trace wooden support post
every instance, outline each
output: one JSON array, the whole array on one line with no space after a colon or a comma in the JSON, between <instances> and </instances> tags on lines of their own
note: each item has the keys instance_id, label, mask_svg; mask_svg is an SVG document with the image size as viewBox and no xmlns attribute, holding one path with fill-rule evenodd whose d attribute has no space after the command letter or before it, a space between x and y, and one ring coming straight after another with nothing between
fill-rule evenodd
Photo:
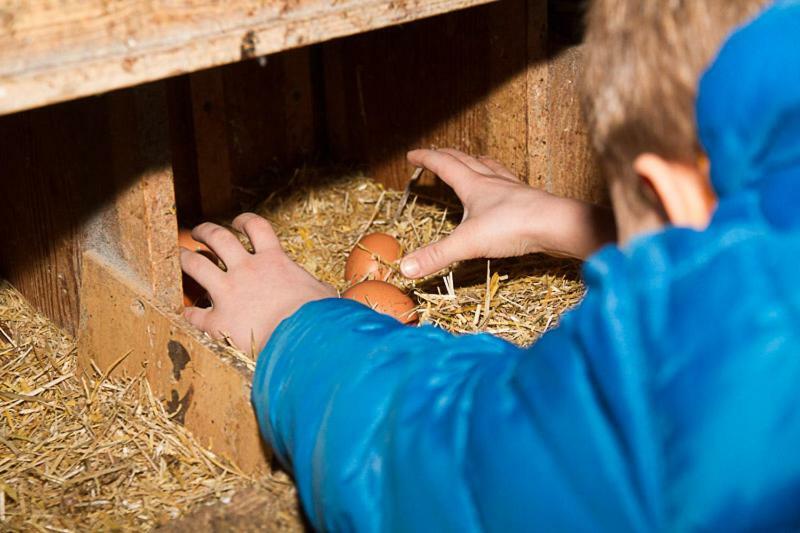
<instances>
[{"instance_id":1,"label":"wooden support post","mask_svg":"<svg viewBox=\"0 0 800 533\"><path fill-rule=\"evenodd\" d=\"M556 194L601 203L608 203L608 192L601 175L598 163L591 148L587 129L581 113L578 86L581 68L582 54L582 46L571 46L562 50L550 61L548 80L547 105L547 165L546 174L547 190Z\"/></svg>"},{"instance_id":2,"label":"wooden support post","mask_svg":"<svg viewBox=\"0 0 800 533\"><path fill-rule=\"evenodd\" d=\"M163 83L156 83L108 95L108 102L113 168L111 179L106 181L108 204L95 217L88 234L87 248L94 249L117 263L122 271L129 271L132 277L154 301L173 311L179 310L182 304L182 295L178 257L177 234L169 136L166 89Z\"/></svg>"},{"instance_id":3,"label":"wooden support post","mask_svg":"<svg viewBox=\"0 0 800 533\"><path fill-rule=\"evenodd\" d=\"M250 472L266 468L268 458L262 447L249 398L252 369L244 362L216 348L180 317L182 297L177 240L177 228L173 189L166 87L161 82L108 96L112 170L110 178L97 185L106 200L88 223L82 263L80 298L81 319L78 335L80 368L88 372L90 359L104 372L122 357L124 362L114 371L135 375L143 371L154 392L202 442Z\"/></svg>"}]
</instances>

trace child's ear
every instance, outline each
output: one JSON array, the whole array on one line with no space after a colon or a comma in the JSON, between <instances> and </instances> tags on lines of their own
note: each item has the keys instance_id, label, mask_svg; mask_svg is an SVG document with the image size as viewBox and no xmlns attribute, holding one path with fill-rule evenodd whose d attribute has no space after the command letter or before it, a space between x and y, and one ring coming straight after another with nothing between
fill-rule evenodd
<instances>
[{"instance_id":1,"label":"child's ear","mask_svg":"<svg viewBox=\"0 0 800 533\"><path fill-rule=\"evenodd\" d=\"M708 176L702 169L692 165L668 161L657 155L650 153L646 153L638 156L634 162L634 170L649 186L658 198L671 224L680 227L689 227L701 230L707 227L717 203Z\"/></svg>"}]
</instances>

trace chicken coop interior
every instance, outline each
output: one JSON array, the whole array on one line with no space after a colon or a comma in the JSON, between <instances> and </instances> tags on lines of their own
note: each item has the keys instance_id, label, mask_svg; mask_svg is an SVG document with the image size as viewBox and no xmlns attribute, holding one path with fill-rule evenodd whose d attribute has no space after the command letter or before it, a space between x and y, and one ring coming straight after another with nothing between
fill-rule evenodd
<instances>
[{"instance_id":1,"label":"chicken coop interior","mask_svg":"<svg viewBox=\"0 0 800 533\"><path fill-rule=\"evenodd\" d=\"M29 1L0 8L0 195L0 277L6 280L0 300L0 402L0 529L52 526L53 530L160 527L177 531L257 519L279 529L303 529L290 478L276 471L261 439L250 402L253 354L244 354L195 330L181 317L183 286L176 233L207 219L224 223L243 210L254 210L272 221L288 253L314 275L340 286L344 259L354 237L373 227L396 235L407 250L440 238L459 221L458 201L428 172L414 188L402 218L393 216L413 169L405 160L406 151L420 147L451 147L496 158L535 187L600 204L608 201L582 122L577 86L581 71L582 2L575 0L239 0L223 3L127 0L71 2ZM423 320L458 332L492 331L524 345L533 341L583 296L577 265L552 258L489 264L482 260L418 285L402 285L417 300ZM120 496L136 476L150 480L137 496ZM48 447L56 433L72 433L73 441ZM522 288L513 302L501 289L510 283ZM509 332L525 316L526 327Z\"/></svg>"}]
</instances>

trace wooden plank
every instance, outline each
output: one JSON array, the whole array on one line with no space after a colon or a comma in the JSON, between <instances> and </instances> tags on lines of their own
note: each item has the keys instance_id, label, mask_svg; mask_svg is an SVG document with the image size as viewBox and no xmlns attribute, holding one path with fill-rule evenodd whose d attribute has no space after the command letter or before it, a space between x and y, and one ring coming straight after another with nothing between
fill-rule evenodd
<instances>
[{"instance_id":1,"label":"wooden plank","mask_svg":"<svg viewBox=\"0 0 800 533\"><path fill-rule=\"evenodd\" d=\"M158 301L169 309L178 310L183 305L177 243L177 228L173 187L166 90L165 84L161 82L141 86L130 90L115 92L107 96L110 133L112 174L111 179L98 180L97 186L108 199L103 209L95 213L87 231L87 247L100 251L120 265Z\"/></svg>"},{"instance_id":2,"label":"wooden plank","mask_svg":"<svg viewBox=\"0 0 800 533\"><path fill-rule=\"evenodd\" d=\"M405 163L405 151L422 146L451 146L475 154L489 154L504 161L520 174L526 174L526 25L527 1L508 0L498 3L323 45L325 51L327 104L331 144L335 158L367 161L373 178L394 187L402 186L413 170Z\"/></svg>"},{"instance_id":3,"label":"wooden plank","mask_svg":"<svg viewBox=\"0 0 800 533\"><path fill-rule=\"evenodd\" d=\"M225 86L225 101L228 125L228 141L231 147L232 166L236 184L243 184L255 181L276 170L302 165L314 149L313 87L311 83L310 48L303 48L252 61L240 62L220 68Z\"/></svg>"},{"instance_id":4,"label":"wooden plank","mask_svg":"<svg viewBox=\"0 0 800 533\"><path fill-rule=\"evenodd\" d=\"M215 217L227 213L233 206L233 180L230 156L230 145L228 137L224 82L221 69L212 69L196 73L190 76L190 80L197 164L197 175L199 187L201 213L206 217Z\"/></svg>"},{"instance_id":5,"label":"wooden plank","mask_svg":"<svg viewBox=\"0 0 800 533\"><path fill-rule=\"evenodd\" d=\"M526 97L528 114L527 123L527 165L528 169L527 180L533 186L548 190L552 189L549 170L550 152L548 144L549 122L549 73L548 50L548 2L544 1L529 2L527 34L527 48L528 66L526 70L527 82L527 92Z\"/></svg>"},{"instance_id":6,"label":"wooden plank","mask_svg":"<svg viewBox=\"0 0 800 533\"><path fill-rule=\"evenodd\" d=\"M587 130L581 115L578 88L581 60L580 50L581 3L573 1L509 0L499 3L323 45L325 61L327 115L330 143L335 159L368 163L370 176L390 186L401 187L412 171L405 161L405 152L411 148L432 146L457 148L473 154L487 154L501 161L533 185L561 195L607 204L606 187L590 148Z\"/></svg>"},{"instance_id":7,"label":"wooden plank","mask_svg":"<svg viewBox=\"0 0 800 533\"><path fill-rule=\"evenodd\" d=\"M198 0L120 0L111 4L104 0L32 0L7 3L0 9L0 113L8 113L106 91L302 46L485 3L493 0L272 0L232 0L228 2L202 2Z\"/></svg>"},{"instance_id":8,"label":"wooden plank","mask_svg":"<svg viewBox=\"0 0 800 533\"><path fill-rule=\"evenodd\" d=\"M537 5L535 16L529 18L529 44L528 91L529 109L528 132L529 182L556 194L599 203L608 203L606 186L590 146L587 128L581 113L578 86L582 67L581 50L585 4L584 0L559 0L555 1L532 3L529 15L533 15L533 6Z\"/></svg>"},{"instance_id":9,"label":"wooden plank","mask_svg":"<svg viewBox=\"0 0 800 533\"><path fill-rule=\"evenodd\" d=\"M76 333L79 313L78 290L80 275L81 242L86 220L102 201L90 183L103 174L108 135L99 134L93 140L87 137L88 132L101 133L105 119L105 111L101 101L94 100L73 102L35 111L0 117L0 194L6 200L0 212L0 274L7 279L41 312L71 334Z\"/></svg>"},{"instance_id":10,"label":"wooden plank","mask_svg":"<svg viewBox=\"0 0 800 533\"><path fill-rule=\"evenodd\" d=\"M304 165L309 158L316 158L322 151L317 135L320 113L315 111L315 93L311 78L310 48L302 48L259 59L239 62L189 75L192 127L183 134L191 136L181 144L193 144L193 168L195 185L188 184L182 176L178 182L189 191L197 190L201 214L207 218L216 218L259 200L277 184L271 182L277 177L284 177L286 171ZM193 223L198 220L190 214L187 218Z\"/></svg>"},{"instance_id":11,"label":"wooden plank","mask_svg":"<svg viewBox=\"0 0 800 533\"><path fill-rule=\"evenodd\" d=\"M607 189L591 147L586 125L581 113L578 88L578 84L581 68L581 46L570 46L563 50L550 61L548 83L548 164L546 181L548 190L558 195L581 199L597 203L609 203Z\"/></svg>"},{"instance_id":12,"label":"wooden plank","mask_svg":"<svg viewBox=\"0 0 800 533\"><path fill-rule=\"evenodd\" d=\"M252 364L218 348L177 315L166 311L135 283L126 272L95 251L87 251L83 259L83 282L81 287L82 317L79 335L79 364L85 370L92 358L103 372L120 358L126 356L115 372L136 375L143 371L155 394L166 403L171 412L178 411L174 419L184 424L201 442L215 452L231 460L246 473L264 472L268 467L269 455L262 445L250 399Z\"/></svg>"}]
</instances>

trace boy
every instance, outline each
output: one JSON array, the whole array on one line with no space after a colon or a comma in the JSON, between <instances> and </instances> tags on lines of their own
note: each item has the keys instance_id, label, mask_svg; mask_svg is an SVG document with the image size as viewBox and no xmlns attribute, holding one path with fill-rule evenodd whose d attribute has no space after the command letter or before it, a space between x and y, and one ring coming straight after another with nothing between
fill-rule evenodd
<instances>
[{"instance_id":1,"label":"boy","mask_svg":"<svg viewBox=\"0 0 800 533\"><path fill-rule=\"evenodd\" d=\"M608 175L620 248L606 245L584 267L588 293L583 303L528 351L485 335L454 337L431 327L407 328L356 303L329 298L333 292L286 259L267 221L247 213L234 223L251 237L257 253L250 255L223 229L206 223L194 231L226 261L225 273L195 253L181 252L185 270L208 288L216 306L211 310L188 309L187 318L208 332L227 331L238 344L268 343L260 356L252 395L265 439L293 472L310 522L320 529L522 530L795 529L800 527L800 412L796 407L800 373L800 299L795 270L785 260L800 252L800 65L800 0L780 0L730 39L700 84L696 121L711 167L710 183L693 123L696 82L729 31L756 13L762 2L751 0L595 0L589 15L585 98L594 140ZM596 251L613 227L601 210L531 190L496 162L455 152L422 150L408 154L412 163L430 168L457 190L468 218L449 239L408 256L401 267L408 276L421 276L465 257L543 251L580 256Z\"/></svg>"}]
</instances>

